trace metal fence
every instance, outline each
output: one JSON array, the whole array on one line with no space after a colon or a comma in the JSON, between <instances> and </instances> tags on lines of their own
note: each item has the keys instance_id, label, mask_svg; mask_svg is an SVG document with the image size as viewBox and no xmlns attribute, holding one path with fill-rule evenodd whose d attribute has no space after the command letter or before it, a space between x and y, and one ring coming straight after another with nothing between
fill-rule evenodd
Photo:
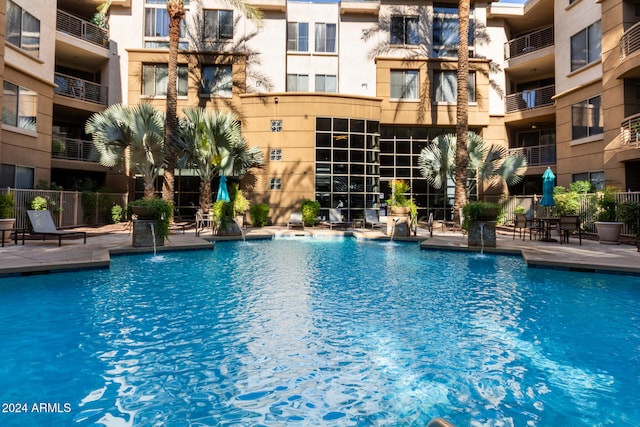
<instances>
[{"instance_id":1,"label":"metal fence","mask_svg":"<svg viewBox=\"0 0 640 427\"><path fill-rule=\"evenodd\" d=\"M16 222L16 228L28 228L29 222L26 211L32 208L31 204L36 197L43 197L46 201L46 207L52 214L54 221L58 227L63 228L104 224L111 223L111 210L114 205L118 205L124 208L128 202L128 195L124 193L110 193L43 190L0 188L0 194L9 192L13 194Z\"/></svg>"}]
</instances>

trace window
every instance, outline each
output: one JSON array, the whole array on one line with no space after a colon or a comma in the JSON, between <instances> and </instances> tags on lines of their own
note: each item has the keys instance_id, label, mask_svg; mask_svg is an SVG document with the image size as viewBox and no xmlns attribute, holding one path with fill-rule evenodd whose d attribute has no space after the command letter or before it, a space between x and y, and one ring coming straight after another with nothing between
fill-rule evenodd
<instances>
[{"instance_id":1,"label":"window","mask_svg":"<svg viewBox=\"0 0 640 427\"><path fill-rule=\"evenodd\" d=\"M8 125L32 131L37 131L37 93L25 88L6 81L3 86L2 107L2 123Z\"/></svg>"},{"instance_id":2,"label":"window","mask_svg":"<svg viewBox=\"0 0 640 427\"><path fill-rule=\"evenodd\" d=\"M396 45L418 45L418 28L419 18L416 16L391 16L390 37L390 43Z\"/></svg>"},{"instance_id":3,"label":"window","mask_svg":"<svg viewBox=\"0 0 640 427\"><path fill-rule=\"evenodd\" d=\"M391 70L391 77L390 98L395 99L418 99L418 70Z\"/></svg>"},{"instance_id":4,"label":"window","mask_svg":"<svg viewBox=\"0 0 640 427\"><path fill-rule=\"evenodd\" d=\"M458 29L459 23L458 10L457 6L440 4L434 4L433 31L432 39L433 43L433 53L435 57L457 57L457 52L459 44L459 36ZM474 9L472 5L470 10L469 23L469 56L473 57L474 45Z\"/></svg>"},{"instance_id":5,"label":"window","mask_svg":"<svg viewBox=\"0 0 640 427\"><path fill-rule=\"evenodd\" d=\"M433 91L433 96L434 102L451 103L457 103L457 71L434 71ZM475 72L469 72L468 87L468 102L475 102Z\"/></svg>"},{"instance_id":6,"label":"window","mask_svg":"<svg viewBox=\"0 0 640 427\"><path fill-rule=\"evenodd\" d=\"M167 93L168 67L166 64L151 64L149 65L143 65L142 88L143 88L142 92L143 96L156 97L165 97ZM187 96L188 86L188 67L185 65L178 65L178 75L177 88L178 96Z\"/></svg>"},{"instance_id":7,"label":"window","mask_svg":"<svg viewBox=\"0 0 640 427\"><path fill-rule=\"evenodd\" d=\"M335 93L337 92L336 81L336 75L321 75L315 75L315 92L326 92Z\"/></svg>"},{"instance_id":8,"label":"window","mask_svg":"<svg viewBox=\"0 0 640 427\"><path fill-rule=\"evenodd\" d=\"M315 28L315 52L336 52L336 24L316 23Z\"/></svg>"},{"instance_id":9,"label":"window","mask_svg":"<svg viewBox=\"0 0 640 427\"><path fill-rule=\"evenodd\" d=\"M203 35L205 40L228 40L233 38L233 11L229 10L204 10L204 33Z\"/></svg>"},{"instance_id":10,"label":"window","mask_svg":"<svg viewBox=\"0 0 640 427\"><path fill-rule=\"evenodd\" d=\"M33 56L39 56L40 38L40 21L10 0L7 1L6 24L6 41L22 49Z\"/></svg>"},{"instance_id":11,"label":"window","mask_svg":"<svg viewBox=\"0 0 640 427\"><path fill-rule=\"evenodd\" d=\"M282 159L282 149L278 148L274 148L270 149L270 160L273 161L281 161Z\"/></svg>"},{"instance_id":12,"label":"window","mask_svg":"<svg viewBox=\"0 0 640 427\"><path fill-rule=\"evenodd\" d=\"M159 2L147 0L147 5L145 9L145 21L144 25L145 47L150 48L169 48L169 16L166 7L166 1ZM188 49L189 44L186 38L186 19L182 19L180 26L180 38L179 47L182 51ZM185 5L188 3L185 0Z\"/></svg>"},{"instance_id":13,"label":"window","mask_svg":"<svg viewBox=\"0 0 640 427\"><path fill-rule=\"evenodd\" d=\"M595 190L605 190L605 178L604 171L593 171L591 172L587 172L583 173L573 174L572 178L572 182L581 181L589 181L593 185Z\"/></svg>"},{"instance_id":14,"label":"window","mask_svg":"<svg viewBox=\"0 0 640 427\"><path fill-rule=\"evenodd\" d=\"M308 82L309 78L307 74L287 74L287 92L309 92L309 86Z\"/></svg>"},{"instance_id":15,"label":"window","mask_svg":"<svg viewBox=\"0 0 640 427\"><path fill-rule=\"evenodd\" d=\"M271 120L271 132L282 132L282 120Z\"/></svg>"},{"instance_id":16,"label":"window","mask_svg":"<svg viewBox=\"0 0 640 427\"><path fill-rule=\"evenodd\" d=\"M281 179L282 178L270 178L269 183L269 189L272 190L281 190L281 184L282 186Z\"/></svg>"},{"instance_id":17,"label":"window","mask_svg":"<svg viewBox=\"0 0 640 427\"><path fill-rule=\"evenodd\" d=\"M572 139L578 139L603 133L603 117L602 113L601 100L600 96L596 96L585 101L572 105L571 110L572 134Z\"/></svg>"},{"instance_id":18,"label":"window","mask_svg":"<svg viewBox=\"0 0 640 427\"><path fill-rule=\"evenodd\" d=\"M291 51L308 52L308 23L302 23L290 22L287 26L287 50Z\"/></svg>"},{"instance_id":19,"label":"window","mask_svg":"<svg viewBox=\"0 0 640 427\"><path fill-rule=\"evenodd\" d=\"M232 67L229 65L206 65L202 67L202 83L201 94L206 95L214 95L224 97L232 97Z\"/></svg>"},{"instance_id":20,"label":"window","mask_svg":"<svg viewBox=\"0 0 640 427\"><path fill-rule=\"evenodd\" d=\"M571 72L599 59L601 55L601 21L598 21L571 37Z\"/></svg>"},{"instance_id":21,"label":"window","mask_svg":"<svg viewBox=\"0 0 640 427\"><path fill-rule=\"evenodd\" d=\"M0 187L9 187L21 189L34 189L34 183L35 169L30 167L19 166L8 164L0 164Z\"/></svg>"}]
</instances>

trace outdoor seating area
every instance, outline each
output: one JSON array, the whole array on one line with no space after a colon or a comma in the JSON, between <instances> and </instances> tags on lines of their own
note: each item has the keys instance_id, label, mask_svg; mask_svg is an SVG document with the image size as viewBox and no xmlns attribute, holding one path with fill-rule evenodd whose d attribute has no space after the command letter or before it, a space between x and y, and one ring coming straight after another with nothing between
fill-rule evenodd
<instances>
[{"instance_id":1,"label":"outdoor seating area","mask_svg":"<svg viewBox=\"0 0 640 427\"><path fill-rule=\"evenodd\" d=\"M516 233L524 241L528 233L530 240L537 240L545 242L552 242L569 243L569 239L573 234L577 234L579 240L579 244L582 245L582 228L579 215L566 215L530 218L523 214L515 214L515 219L513 225L513 230L512 239L515 239Z\"/></svg>"}]
</instances>

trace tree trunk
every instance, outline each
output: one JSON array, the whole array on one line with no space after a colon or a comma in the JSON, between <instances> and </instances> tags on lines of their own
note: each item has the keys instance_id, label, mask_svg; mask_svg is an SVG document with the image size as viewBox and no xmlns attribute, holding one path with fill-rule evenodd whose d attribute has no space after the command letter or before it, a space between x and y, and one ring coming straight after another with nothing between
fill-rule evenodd
<instances>
[{"instance_id":1,"label":"tree trunk","mask_svg":"<svg viewBox=\"0 0 640 427\"><path fill-rule=\"evenodd\" d=\"M178 126L177 111L177 79L178 55L180 32L180 24L185 14L184 7L184 0L167 0L167 10L169 17L169 49L168 72L166 103L165 142L164 148L166 162L164 166L164 175L162 193L162 198L174 204L175 173L176 159L174 140Z\"/></svg>"},{"instance_id":2,"label":"tree trunk","mask_svg":"<svg viewBox=\"0 0 640 427\"><path fill-rule=\"evenodd\" d=\"M200 187L199 204L203 212L208 212L211 207L212 203L212 192L211 183L209 180L201 179Z\"/></svg>"},{"instance_id":3,"label":"tree trunk","mask_svg":"<svg viewBox=\"0 0 640 427\"><path fill-rule=\"evenodd\" d=\"M456 144L455 184L454 203L454 219L458 224L460 220L460 209L466 204L467 200L468 158L467 146L468 132L468 90L469 64L468 43L470 0L459 0L459 36L458 59L457 82L457 101Z\"/></svg>"}]
</instances>

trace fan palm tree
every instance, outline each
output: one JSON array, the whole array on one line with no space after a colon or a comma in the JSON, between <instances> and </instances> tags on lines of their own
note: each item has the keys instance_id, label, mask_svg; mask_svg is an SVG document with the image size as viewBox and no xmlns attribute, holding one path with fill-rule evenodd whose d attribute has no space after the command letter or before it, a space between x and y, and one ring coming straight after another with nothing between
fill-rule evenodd
<instances>
[{"instance_id":1,"label":"fan palm tree","mask_svg":"<svg viewBox=\"0 0 640 427\"><path fill-rule=\"evenodd\" d=\"M215 112L207 111L201 108L189 108L184 111L185 119L181 120L177 137L175 141L178 154L180 167L190 167L194 169L200 178L200 189L199 206L204 211L208 211L212 202L212 194L211 181L219 172L223 159L230 159L228 154L235 145L242 144L242 138L240 124L235 115L229 112Z\"/></svg>"},{"instance_id":2,"label":"fan palm tree","mask_svg":"<svg viewBox=\"0 0 640 427\"><path fill-rule=\"evenodd\" d=\"M93 114L88 120L85 126L85 131L92 136L93 142L100 156L100 162L103 166L112 167L126 159L125 152L128 148L129 156L128 160L130 171L143 176L144 182L144 198L150 198L154 196L154 185L160 169L164 162L164 118L162 113L149 104L142 104L131 106L127 106L120 104L114 104L101 112Z\"/></svg>"},{"instance_id":3,"label":"fan palm tree","mask_svg":"<svg viewBox=\"0 0 640 427\"><path fill-rule=\"evenodd\" d=\"M468 132L466 140L466 151L468 155L468 165L463 180L465 195L469 190L470 185L474 179L491 185L495 185L505 181L509 185L514 185L521 181L526 168L526 157L510 154L504 146L497 144L487 145L480 135L473 132ZM457 179L457 162L456 153L458 145L456 135L450 134L436 136L431 143L421 151L418 160L418 164L421 175L426 178L430 185L438 189L443 188L450 179Z\"/></svg>"}]
</instances>

